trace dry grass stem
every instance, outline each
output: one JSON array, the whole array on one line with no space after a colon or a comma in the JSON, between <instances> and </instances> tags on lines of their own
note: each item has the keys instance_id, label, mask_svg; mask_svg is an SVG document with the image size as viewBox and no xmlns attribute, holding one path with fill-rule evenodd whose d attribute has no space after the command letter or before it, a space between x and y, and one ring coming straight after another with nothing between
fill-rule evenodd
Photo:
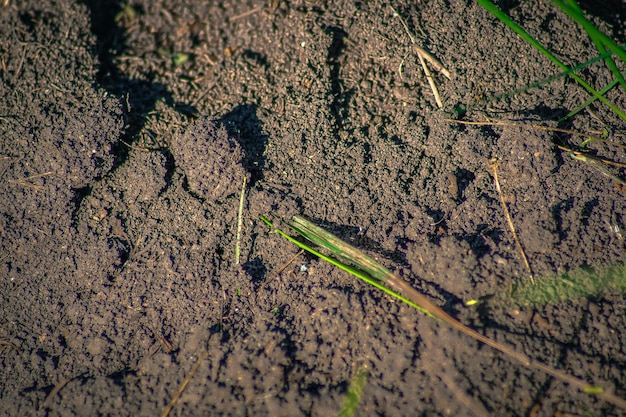
<instances>
[{"instance_id":1,"label":"dry grass stem","mask_svg":"<svg viewBox=\"0 0 626 417\"><path fill-rule=\"evenodd\" d=\"M204 350L195 363L190 372L185 378L178 390L170 402L161 415L161 417L167 417L175 405L178 401L192 378L198 370L203 360L208 357L208 351Z\"/></svg>"},{"instance_id":2,"label":"dry grass stem","mask_svg":"<svg viewBox=\"0 0 626 417\"><path fill-rule=\"evenodd\" d=\"M292 263L301 255L304 253L304 250L300 250L286 262L267 278L265 282L263 283L259 289L259 291L267 286L273 279L279 275Z\"/></svg>"},{"instance_id":3,"label":"dry grass stem","mask_svg":"<svg viewBox=\"0 0 626 417\"><path fill-rule=\"evenodd\" d=\"M593 132L593 135L572 130L550 127L541 125L500 120L488 121L464 121L453 119L444 119L444 121L466 125L487 126L496 126L519 127L539 130L556 132L580 136L599 141L605 140L598 135L602 135L602 132Z\"/></svg>"},{"instance_id":4,"label":"dry grass stem","mask_svg":"<svg viewBox=\"0 0 626 417\"><path fill-rule=\"evenodd\" d=\"M423 68L425 74L430 86L437 104L440 109L443 108L443 105L436 85L434 80L422 55L422 54L418 53L418 57Z\"/></svg>"},{"instance_id":5,"label":"dry grass stem","mask_svg":"<svg viewBox=\"0 0 626 417\"><path fill-rule=\"evenodd\" d=\"M10 348L16 351L18 351L18 346L13 343L7 340L0 340L0 346L2 346ZM2 351L1 349L0 352Z\"/></svg>"},{"instance_id":6,"label":"dry grass stem","mask_svg":"<svg viewBox=\"0 0 626 417\"><path fill-rule=\"evenodd\" d=\"M614 166L620 168L626 168L626 164L595 156L587 154L583 152L576 151L570 148L564 146L558 145L557 147L562 150L572 153L574 158L583 156L587 159L596 161L607 165Z\"/></svg>"},{"instance_id":7,"label":"dry grass stem","mask_svg":"<svg viewBox=\"0 0 626 417\"><path fill-rule=\"evenodd\" d=\"M245 194L245 190L247 177L244 176L242 188L240 196L238 215L237 232L236 236L235 259L235 264L239 264L240 256L240 245L242 225L242 218L243 206Z\"/></svg>"},{"instance_id":8,"label":"dry grass stem","mask_svg":"<svg viewBox=\"0 0 626 417\"><path fill-rule=\"evenodd\" d=\"M413 45L416 52L429 62L430 64L434 66L436 70L440 72L449 80L451 80L451 76L449 70L447 70L439 60L427 51L417 45Z\"/></svg>"},{"instance_id":9,"label":"dry grass stem","mask_svg":"<svg viewBox=\"0 0 626 417\"><path fill-rule=\"evenodd\" d=\"M534 285L534 278L531 267L528 260L524 250L520 242L507 205L503 197L498 177L497 171L498 163L493 163L490 167L493 171L495 184L503 209L504 213L513 236L515 243L520 253L524 263L529 273L530 280Z\"/></svg>"},{"instance_id":10,"label":"dry grass stem","mask_svg":"<svg viewBox=\"0 0 626 417\"><path fill-rule=\"evenodd\" d=\"M610 178L617 183L623 187L626 187L626 181L614 174L606 168L605 164L611 164L619 166L624 166L621 164L603 159L594 157L581 152L570 152L569 155L573 158L580 161L585 163L594 168L604 175Z\"/></svg>"},{"instance_id":11,"label":"dry grass stem","mask_svg":"<svg viewBox=\"0 0 626 417\"><path fill-rule=\"evenodd\" d=\"M228 21L231 22L244 18L258 12L264 8L265 4L261 4L261 5L254 8L250 10L235 16L228 18Z\"/></svg>"},{"instance_id":12,"label":"dry grass stem","mask_svg":"<svg viewBox=\"0 0 626 417\"><path fill-rule=\"evenodd\" d=\"M389 6L395 16L399 19L407 34L417 54L436 101L439 108L444 108L434 79L425 61L429 62L434 66L436 70L441 72L446 78L450 79L450 73L441 63L441 62L423 48L418 45L416 39L411 32L404 18L391 6ZM404 60L404 58L399 67L400 73Z\"/></svg>"},{"instance_id":13,"label":"dry grass stem","mask_svg":"<svg viewBox=\"0 0 626 417\"><path fill-rule=\"evenodd\" d=\"M52 401L53 398L65 387L73 378L64 378L56 384L52 390L48 395L44 401L41 408L45 408L49 406Z\"/></svg>"},{"instance_id":14,"label":"dry grass stem","mask_svg":"<svg viewBox=\"0 0 626 417\"><path fill-rule=\"evenodd\" d=\"M17 180L8 180L9 183L16 184L24 187L29 188L40 191L44 189L44 187L40 185L31 183L32 180L48 176L53 174L52 170L44 173L40 174L33 175L23 179Z\"/></svg>"},{"instance_id":15,"label":"dry grass stem","mask_svg":"<svg viewBox=\"0 0 626 417\"><path fill-rule=\"evenodd\" d=\"M154 330L154 328L150 327L150 329L152 332L154 336L158 341L159 342L152 351L149 356L151 357L155 355L158 351L162 349L165 353L168 353L172 352L174 348L172 344L162 335Z\"/></svg>"}]
</instances>

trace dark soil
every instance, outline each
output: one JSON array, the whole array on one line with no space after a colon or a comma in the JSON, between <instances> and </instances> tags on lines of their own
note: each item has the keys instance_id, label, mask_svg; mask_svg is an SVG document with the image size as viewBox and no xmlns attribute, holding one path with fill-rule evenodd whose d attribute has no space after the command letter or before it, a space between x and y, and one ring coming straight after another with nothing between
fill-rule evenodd
<instances>
[{"instance_id":1,"label":"dark soil","mask_svg":"<svg viewBox=\"0 0 626 417\"><path fill-rule=\"evenodd\" d=\"M626 305L623 293L609 289L599 296L529 307L499 301L516 284L530 279L505 218L489 165L496 159L501 187L536 280L589 265L599 268L624 261L625 193L613 180L557 148L557 144L575 147L581 137L520 127L458 125L445 119L456 116L469 120L506 119L590 132L609 128L609 139L590 146L601 157L625 164L624 123L604 105L595 105L559 126L555 121L588 97L574 81L563 77L516 95L512 92L560 72L554 65L473 2L403 1L393 4L423 45L451 70L451 81L433 70L445 107L439 110L404 27L386 3L376 2L271 1L267 2L145 1L5 1L0 8L0 414L10 416L161 415L197 362L198 368L169 415L329 416L338 414L352 378L365 368L369 372L358 415L410 416L470 415L485 416L626 415L626 411L521 366L315 258L302 255L276 277L273 273L298 251L257 219L260 214L301 214L368 251L464 323L532 357L626 397ZM580 28L546 2L502 2L501 7L570 66L599 54ZM600 28L623 44L624 3L605 4L586 9ZM234 263L239 197L244 176L248 181L244 205L240 264ZM613 78L602 62L580 71L598 90ZM626 95L617 87L605 96L621 109L626 108ZM483 300L467 308L466 300Z\"/></svg>"}]
</instances>

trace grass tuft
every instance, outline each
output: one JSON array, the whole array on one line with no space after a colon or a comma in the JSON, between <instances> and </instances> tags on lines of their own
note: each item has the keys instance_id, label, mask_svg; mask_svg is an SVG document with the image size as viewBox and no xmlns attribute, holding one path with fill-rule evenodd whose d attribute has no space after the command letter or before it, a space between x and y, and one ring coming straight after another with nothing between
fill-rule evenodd
<instances>
[{"instance_id":1,"label":"grass tuft","mask_svg":"<svg viewBox=\"0 0 626 417\"><path fill-rule=\"evenodd\" d=\"M626 294L626 264L619 264L603 269L588 267L582 267L565 274L549 277L537 277L535 284L519 283L512 290L511 297L517 305L533 306L562 303L573 299L597 297L609 291L616 291Z\"/></svg>"},{"instance_id":2,"label":"grass tuft","mask_svg":"<svg viewBox=\"0 0 626 417\"><path fill-rule=\"evenodd\" d=\"M367 381L368 372L365 368L361 368L356 373L351 380L345 397L340 410L338 417L353 417L357 415L357 411L362 397L364 387Z\"/></svg>"},{"instance_id":3,"label":"grass tuft","mask_svg":"<svg viewBox=\"0 0 626 417\"><path fill-rule=\"evenodd\" d=\"M626 81L613 60L611 55L615 55L626 62L626 51L597 28L588 20L584 16L581 10L574 0L552 0L555 5L569 16L584 29L595 44L606 63L617 79L599 92L576 74L574 68L570 68L560 60L550 51L534 38L489 0L477 0L478 3L532 46L543 54L575 80L593 96L584 104L588 105L595 100L600 100L622 119L626 121L626 114L605 98L604 94L615 85L620 84L626 90ZM572 112L566 118L576 113ZM608 50L612 54L607 54Z\"/></svg>"}]
</instances>

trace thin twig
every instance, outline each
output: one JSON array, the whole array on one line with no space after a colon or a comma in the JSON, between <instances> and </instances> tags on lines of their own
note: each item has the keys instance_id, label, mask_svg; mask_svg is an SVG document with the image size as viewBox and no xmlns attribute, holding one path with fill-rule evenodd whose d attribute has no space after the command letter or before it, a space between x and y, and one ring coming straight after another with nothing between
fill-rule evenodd
<instances>
[{"instance_id":1,"label":"thin twig","mask_svg":"<svg viewBox=\"0 0 626 417\"><path fill-rule=\"evenodd\" d=\"M405 30L410 39L412 44L417 44L415 37L413 35L408 27L408 25L402 16L397 12L393 6L389 5L389 6L393 13L395 17L399 18L399 19Z\"/></svg>"},{"instance_id":2,"label":"thin twig","mask_svg":"<svg viewBox=\"0 0 626 417\"><path fill-rule=\"evenodd\" d=\"M185 378L178 390L170 402L161 415L161 417L167 417L173 408L180 398L185 389L192 378L198 370L203 360L208 357L208 351L204 350L195 363L190 372Z\"/></svg>"},{"instance_id":3,"label":"thin twig","mask_svg":"<svg viewBox=\"0 0 626 417\"><path fill-rule=\"evenodd\" d=\"M42 409L43 408L49 407L51 403L53 398L74 378L64 378L57 383L47 396L42 405Z\"/></svg>"},{"instance_id":4,"label":"thin twig","mask_svg":"<svg viewBox=\"0 0 626 417\"><path fill-rule=\"evenodd\" d=\"M44 173L30 176L29 177L17 180L8 180L9 183L16 184L24 187L33 189L38 190L43 190L44 188L43 186L29 182L34 179L45 177L53 174L53 171L49 171Z\"/></svg>"},{"instance_id":5,"label":"thin twig","mask_svg":"<svg viewBox=\"0 0 626 417\"><path fill-rule=\"evenodd\" d=\"M10 348L16 351L18 351L18 346L13 343L7 340L0 340L0 346L5 346Z\"/></svg>"},{"instance_id":6,"label":"thin twig","mask_svg":"<svg viewBox=\"0 0 626 417\"><path fill-rule=\"evenodd\" d=\"M453 119L444 119L444 121L466 125L486 126L501 126L529 128L539 130L550 131L586 137L591 139L600 141L604 140L602 137L572 130L558 128L534 124L505 121L500 120L488 121L465 121ZM597 134L601 134L601 132L593 132Z\"/></svg>"},{"instance_id":7,"label":"thin twig","mask_svg":"<svg viewBox=\"0 0 626 417\"><path fill-rule=\"evenodd\" d=\"M272 273L261 286L259 289L259 291L264 288L276 277L280 274L292 263L302 254L305 252L302 249L298 252L280 267L275 271L277 272Z\"/></svg>"},{"instance_id":8,"label":"thin twig","mask_svg":"<svg viewBox=\"0 0 626 417\"><path fill-rule=\"evenodd\" d=\"M525 265L529 273L530 279L534 285L534 280L533 273L526 255L524 250L520 242L507 205L503 197L500 186L497 171L498 163L493 163L490 167L493 171L495 184L503 209L506 218L513 236L515 243L521 255Z\"/></svg>"},{"instance_id":9,"label":"thin twig","mask_svg":"<svg viewBox=\"0 0 626 417\"><path fill-rule=\"evenodd\" d=\"M228 18L228 21L231 22L244 18L253 14L263 9L263 8L265 4L256 7L252 9L238 15Z\"/></svg>"},{"instance_id":10,"label":"thin twig","mask_svg":"<svg viewBox=\"0 0 626 417\"><path fill-rule=\"evenodd\" d=\"M421 53L417 53L418 57L430 86L437 104L440 109L444 107L443 106L437 87L433 78L429 70Z\"/></svg>"},{"instance_id":11,"label":"thin twig","mask_svg":"<svg viewBox=\"0 0 626 417\"><path fill-rule=\"evenodd\" d=\"M411 32L406 22L402 16L390 5L390 8L395 16L399 19L415 49L434 96L439 108L444 108L435 82L426 64L425 59L429 61L437 70L441 72L450 80L450 73L433 55L424 50L424 48L418 46L416 39ZM402 64L400 66L401 69Z\"/></svg>"}]
</instances>

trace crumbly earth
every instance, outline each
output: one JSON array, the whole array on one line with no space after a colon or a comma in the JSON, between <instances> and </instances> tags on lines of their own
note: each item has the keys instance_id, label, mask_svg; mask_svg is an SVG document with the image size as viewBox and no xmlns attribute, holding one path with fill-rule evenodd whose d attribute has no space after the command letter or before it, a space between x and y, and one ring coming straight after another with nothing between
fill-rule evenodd
<instances>
[{"instance_id":1,"label":"crumbly earth","mask_svg":"<svg viewBox=\"0 0 626 417\"><path fill-rule=\"evenodd\" d=\"M298 251L259 221L259 214L303 215L372 254L465 324L532 357L626 397L626 304L622 292L609 289L596 296L530 306L503 301L516 284L531 279L507 223L491 168L495 163L503 196L536 280L589 265L599 268L624 261L625 188L557 147L579 145L581 136L528 128L533 123L585 132L610 131L608 139L589 145L597 156L624 164L624 121L599 103L560 124L554 122L585 101L588 95L570 78L547 79L560 70L474 2L403 1L392 4L416 39L451 71L450 81L429 64L444 106L439 110L408 34L389 4L383 2L135 0L5 1L0 6L0 414L10 416L159 416L177 398L169 415L336 416L357 373L368 372L357 415L403 416L490 415L503 416L626 415L626 411L531 370L406 306L318 259L303 254L279 273L275 272ZM582 30L546 1L501 2L507 13L570 66L599 55ZM582 4L596 25L624 44L624 2ZM579 71L598 90L612 80L610 71L601 61ZM246 177L239 265L235 260L240 189ZM448 118L481 121L498 119L521 122L526 126L459 125ZM626 95L616 87L605 98L625 110Z\"/></svg>"}]
</instances>

